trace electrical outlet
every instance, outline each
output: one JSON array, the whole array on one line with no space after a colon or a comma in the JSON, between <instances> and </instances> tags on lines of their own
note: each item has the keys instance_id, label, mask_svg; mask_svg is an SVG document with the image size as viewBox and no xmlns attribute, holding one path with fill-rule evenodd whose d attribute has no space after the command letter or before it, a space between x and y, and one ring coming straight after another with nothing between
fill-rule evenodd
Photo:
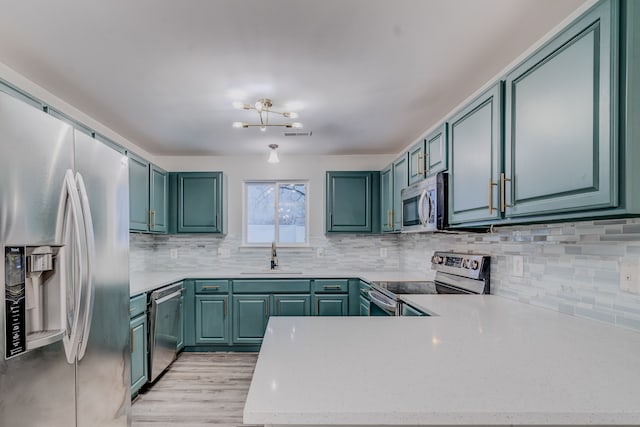
<instances>
[{"instance_id":1,"label":"electrical outlet","mask_svg":"<svg viewBox=\"0 0 640 427\"><path fill-rule=\"evenodd\" d=\"M620 289L624 291L636 294L640 294L640 285L639 281L640 275L640 263L633 261L620 261Z\"/></svg>"},{"instance_id":2,"label":"electrical outlet","mask_svg":"<svg viewBox=\"0 0 640 427\"><path fill-rule=\"evenodd\" d=\"M387 249L388 248L383 247L381 248L380 249L380 258L386 258L388 254Z\"/></svg>"},{"instance_id":3,"label":"electrical outlet","mask_svg":"<svg viewBox=\"0 0 640 427\"><path fill-rule=\"evenodd\" d=\"M518 255L514 255L513 257L512 255L512 276L517 277L523 277L524 273L524 263L523 256Z\"/></svg>"},{"instance_id":4,"label":"electrical outlet","mask_svg":"<svg viewBox=\"0 0 640 427\"><path fill-rule=\"evenodd\" d=\"M172 249L170 249L170 258L173 259L177 259L178 257L178 249L176 248Z\"/></svg>"},{"instance_id":5,"label":"electrical outlet","mask_svg":"<svg viewBox=\"0 0 640 427\"><path fill-rule=\"evenodd\" d=\"M324 248L322 247L318 247L316 250L316 256L319 258L324 256Z\"/></svg>"}]
</instances>

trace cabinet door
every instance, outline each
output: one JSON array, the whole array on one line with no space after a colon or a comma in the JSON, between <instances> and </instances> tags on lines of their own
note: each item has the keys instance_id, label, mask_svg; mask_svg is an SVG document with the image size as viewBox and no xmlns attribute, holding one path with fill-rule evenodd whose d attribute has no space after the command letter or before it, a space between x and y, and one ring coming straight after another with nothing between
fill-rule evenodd
<instances>
[{"instance_id":1,"label":"cabinet door","mask_svg":"<svg viewBox=\"0 0 640 427\"><path fill-rule=\"evenodd\" d=\"M473 101L454 116L449 123L448 146L450 155L449 194L449 215L450 223L455 224L500 218L500 209L498 208L501 149L501 83L494 86Z\"/></svg>"},{"instance_id":2,"label":"cabinet door","mask_svg":"<svg viewBox=\"0 0 640 427\"><path fill-rule=\"evenodd\" d=\"M177 351L183 350L184 346L184 337L185 335L184 330L185 324L184 319L185 309L184 311L185 304L185 300L184 296L181 296L180 300L179 315L178 320L179 318L178 332Z\"/></svg>"},{"instance_id":3,"label":"cabinet door","mask_svg":"<svg viewBox=\"0 0 640 427\"><path fill-rule=\"evenodd\" d=\"M327 220L326 229L330 232L372 232L372 172L327 172Z\"/></svg>"},{"instance_id":4,"label":"cabinet door","mask_svg":"<svg viewBox=\"0 0 640 427\"><path fill-rule=\"evenodd\" d=\"M370 301L366 298L360 295L359 300L359 315L362 316L369 316L370 314Z\"/></svg>"},{"instance_id":5,"label":"cabinet door","mask_svg":"<svg viewBox=\"0 0 640 427\"><path fill-rule=\"evenodd\" d=\"M445 123L425 138L426 156L426 175L432 175L447 169L447 150L446 137L447 125Z\"/></svg>"},{"instance_id":6,"label":"cabinet door","mask_svg":"<svg viewBox=\"0 0 640 427\"><path fill-rule=\"evenodd\" d=\"M162 233L166 233L168 229L168 173L155 165L150 164L150 183L149 198L150 220L150 231Z\"/></svg>"},{"instance_id":7,"label":"cabinet door","mask_svg":"<svg viewBox=\"0 0 640 427\"><path fill-rule=\"evenodd\" d=\"M177 177L178 181L178 223L177 232L182 233L206 232L215 233L221 232L222 216L222 178L220 172L191 172L189 173L179 173Z\"/></svg>"},{"instance_id":8,"label":"cabinet door","mask_svg":"<svg viewBox=\"0 0 640 427\"><path fill-rule=\"evenodd\" d=\"M274 316L306 316L310 315L310 295L273 295L274 309Z\"/></svg>"},{"instance_id":9,"label":"cabinet door","mask_svg":"<svg viewBox=\"0 0 640 427\"><path fill-rule=\"evenodd\" d=\"M421 141L413 146L408 153L408 175L409 185L420 181L425 178L425 174L426 164L425 160L426 156L425 146L425 142Z\"/></svg>"},{"instance_id":10,"label":"cabinet door","mask_svg":"<svg viewBox=\"0 0 640 427\"><path fill-rule=\"evenodd\" d=\"M195 331L196 335L195 340L197 344L224 344L229 342L228 300L228 296L195 295L196 309L195 317L196 325Z\"/></svg>"},{"instance_id":11,"label":"cabinet door","mask_svg":"<svg viewBox=\"0 0 640 427\"><path fill-rule=\"evenodd\" d=\"M393 209L392 213L393 227L394 231L400 231L402 223L402 209L401 190L408 186L408 156L404 155L393 163Z\"/></svg>"},{"instance_id":12,"label":"cabinet door","mask_svg":"<svg viewBox=\"0 0 640 427\"><path fill-rule=\"evenodd\" d=\"M137 231L149 231L149 162L139 157L132 153L128 153L129 173L129 188L130 210L130 230Z\"/></svg>"},{"instance_id":13,"label":"cabinet door","mask_svg":"<svg viewBox=\"0 0 640 427\"><path fill-rule=\"evenodd\" d=\"M147 370L147 320L146 315L140 315L130 321L131 369L131 390L132 394L136 392L148 381Z\"/></svg>"},{"instance_id":14,"label":"cabinet door","mask_svg":"<svg viewBox=\"0 0 640 427\"><path fill-rule=\"evenodd\" d=\"M348 295L315 295L315 310L314 314L320 316L348 316Z\"/></svg>"},{"instance_id":15,"label":"cabinet door","mask_svg":"<svg viewBox=\"0 0 640 427\"><path fill-rule=\"evenodd\" d=\"M381 171L380 179L381 185L381 212L382 232L389 232L393 231L392 211L393 209L393 166L389 165L387 168Z\"/></svg>"},{"instance_id":16,"label":"cabinet door","mask_svg":"<svg viewBox=\"0 0 640 427\"><path fill-rule=\"evenodd\" d=\"M233 295L233 342L237 344L243 343L248 344L259 344L262 342L268 321L269 315L269 305L270 299L269 295Z\"/></svg>"},{"instance_id":17,"label":"cabinet door","mask_svg":"<svg viewBox=\"0 0 640 427\"><path fill-rule=\"evenodd\" d=\"M615 18L614 2L604 2L568 28L510 73L506 79L505 181L500 182L505 191L505 210L508 217L614 207L618 204L618 182L616 129L617 83L617 36Z\"/></svg>"}]
</instances>

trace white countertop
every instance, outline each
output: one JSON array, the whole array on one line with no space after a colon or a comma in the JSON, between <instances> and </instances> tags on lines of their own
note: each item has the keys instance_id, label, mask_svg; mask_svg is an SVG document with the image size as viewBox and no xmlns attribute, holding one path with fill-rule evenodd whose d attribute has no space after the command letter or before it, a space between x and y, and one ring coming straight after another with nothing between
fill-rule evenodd
<instances>
[{"instance_id":1,"label":"white countertop","mask_svg":"<svg viewBox=\"0 0 640 427\"><path fill-rule=\"evenodd\" d=\"M199 271L177 272L172 271L136 273L130 273L130 297L185 279L223 279L288 278L294 279L325 278L359 278L368 282L375 281L418 281L431 280L426 273L390 272L317 271L307 271L300 273L288 273L286 269L273 272L268 270L246 273L241 273L237 271Z\"/></svg>"},{"instance_id":2,"label":"white countertop","mask_svg":"<svg viewBox=\"0 0 640 427\"><path fill-rule=\"evenodd\" d=\"M250 424L362 424L492 425L553 424L576 425L611 424L640 424L640 334L605 324L573 317L494 296L458 295L423 295L405 297L410 303L438 315L432 317L276 317L270 319L244 410L244 422Z\"/></svg>"}]
</instances>

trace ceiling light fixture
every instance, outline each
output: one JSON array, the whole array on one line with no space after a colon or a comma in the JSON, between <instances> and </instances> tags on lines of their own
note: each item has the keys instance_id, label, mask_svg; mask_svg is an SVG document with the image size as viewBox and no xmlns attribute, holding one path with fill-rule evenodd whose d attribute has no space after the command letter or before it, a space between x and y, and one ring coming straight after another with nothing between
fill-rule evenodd
<instances>
[{"instance_id":1,"label":"ceiling light fixture","mask_svg":"<svg viewBox=\"0 0 640 427\"><path fill-rule=\"evenodd\" d=\"M267 159L268 163L274 164L279 163L279 160L277 152L278 145L276 144L271 144L269 145L270 151L269 158Z\"/></svg>"},{"instance_id":2,"label":"ceiling light fixture","mask_svg":"<svg viewBox=\"0 0 640 427\"><path fill-rule=\"evenodd\" d=\"M233 103L233 107L237 109L252 110L256 111L259 114L260 124L250 124L246 122L233 122L232 127L237 128L259 127L262 132L266 131L267 127L278 126L289 128L303 128L302 124L298 122L278 123L270 123L269 118L269 114L277 114L289 119L294 119L298 117L298 114L294 112L280 112L271 110L272 104L273 106L271 99L263 98L256 101L254 105L247 104L239 101Z\"/></svg>"}]
</instances>

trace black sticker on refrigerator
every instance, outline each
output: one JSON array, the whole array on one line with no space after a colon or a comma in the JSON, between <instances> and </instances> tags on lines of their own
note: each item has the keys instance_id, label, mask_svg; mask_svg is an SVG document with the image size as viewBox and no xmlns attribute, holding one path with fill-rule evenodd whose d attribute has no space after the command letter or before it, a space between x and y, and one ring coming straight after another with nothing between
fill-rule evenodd
<instances>
[{"instance_id":1,"label":"black sticker on refrigerator","mask_svg":"<svg viewBox=\"0 0 640 427\"><path fill-rule=\"evenodd\" d=\"M26 351L26 317L25 284L25 252L24 247L11 247L7 246L5 250L5 358L7 359L18 355Z\"/></svg>"}]
</instances>

